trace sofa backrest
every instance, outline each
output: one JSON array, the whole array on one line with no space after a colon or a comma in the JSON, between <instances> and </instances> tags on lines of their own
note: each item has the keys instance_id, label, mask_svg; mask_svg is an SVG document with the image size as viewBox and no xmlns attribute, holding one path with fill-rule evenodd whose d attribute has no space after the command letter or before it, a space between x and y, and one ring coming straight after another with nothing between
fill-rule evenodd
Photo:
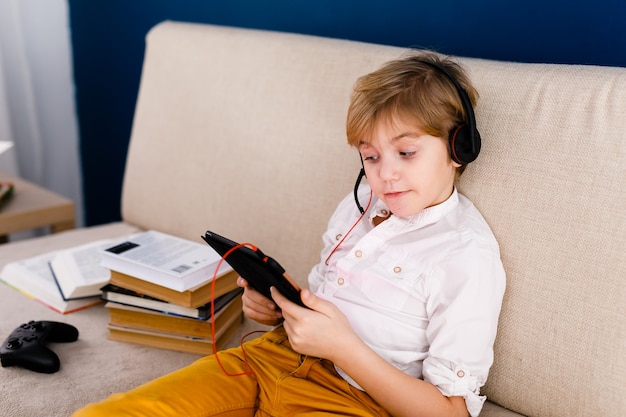
<instances>
[{"instance_id":1,"label":"sofa backrest","mask_svg":"<svg viewBox=\"0 0 626 417\"><path fill-rule=\"evenodd\" d=\"M459 189L474 201L490 224L499 242L507 277L507 286L496 346L496 360L485 391L490 399L531 416L621 416L626 414L626 214L626 68L525 64L464 60L481 95L480 103L477 107L478 121L485 143L485 151L463 175Z\"/></svg>"},{"instance_id":2,"label":"sofa backrest","mask_svg":"<svg viewBox=\"0 0 626 417\"><path fill-rule=\"evenodd\" d=\"M496 345L496 357L485 392L492 401L523 414L543 416L614 416L626 414L626 260L623 245L626 240L625 199L626 127L626 69L577 66L522 64L460 58L481 95L476 111L483 142L483 152L462 176L458 189L473 200L492 227L500 243L508 282ZM351 191L359 166L358 155L346 144L344 126L350 90L357 77L404 53L402 48L299 35L165 21L149 33L125 176L122 207L124 220L147 229L156 229L197 240L207 228L239 241L254 243L279 260L302 285L311 266L318 261L322 233L337 202Z\"/></svg>"}]
</instances>

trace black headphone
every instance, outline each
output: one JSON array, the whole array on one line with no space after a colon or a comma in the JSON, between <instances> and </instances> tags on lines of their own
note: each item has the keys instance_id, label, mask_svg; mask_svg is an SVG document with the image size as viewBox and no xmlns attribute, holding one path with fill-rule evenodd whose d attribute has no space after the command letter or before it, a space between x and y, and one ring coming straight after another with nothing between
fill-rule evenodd
<instances>
[{"instance_id":1,"label":"black headphone","mask_svg":"<svg viewBox=\"0 0 626 417\"><path fill-rule=\"evenodd\" d=\"M477 158L481 148L481 140L479 132L476 126L475 114L469 97L466 91L452 74L442 66L432 61L420 60L418 62L431 66L446 76L451 82L457 91L467 118L467 123L456 125L450 131L448 137L448 144L450 156L453 161L462 165L466 165L472 162ZM362 167L358 175L354 188L354 197L357 207L362 215L364 210L358 200L357 192L360 183L365 175L362 157L361 159Z\"/></svg>"},{"instance_id":2,"label":"black headphone","mask_svg":"<svg viewBox=\"0 0 626 417\"><path fill-rule=\"evenodd\" d=\"M418 62L431 66L436 69L446 76L454 86L460 99L467 118L467 123L457 125L450 130L448 138L449 150L451 158L454 162L462 165L466 165L472 162L477 158L481 148L481 139L476 124L475 115L471 101L465 89L460 85L458 81L450 72L440 65L434 62L422 60Z\"/></svg>"}]
</instances>

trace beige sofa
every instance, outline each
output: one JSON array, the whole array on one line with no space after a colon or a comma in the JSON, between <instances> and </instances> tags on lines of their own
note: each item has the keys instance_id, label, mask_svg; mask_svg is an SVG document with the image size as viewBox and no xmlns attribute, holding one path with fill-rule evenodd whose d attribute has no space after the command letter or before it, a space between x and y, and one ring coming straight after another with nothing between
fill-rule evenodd
<instances>
[{"instance_id":1,"label":"beige sofa","mask_svg":"<svg viewBox=\"0 0 626 417\"><path fill-rule=\"evenodd\" d=\"M485 392L489 399L481 416L626 416L626 200L626 68L525 64L461 58L481 96L476 112L484 148L478 160L468 168L457 187L480 208L500 242L508 282L495 350L495 361ZM164 22L150 31L123 186L123 222L71 231L0 246L0 267L9 261L105 237L122 236L141 229L156 229L196 240L207 229L257 244L280 261L302 285L309 269L317 260L326 223L339 199L350 192L359 166L358 155L345 144L344 119L353 80L405 51L400 48L297 35L201 25ZM50 346L61 357L62 368L57 374L43 375L17 368L0 368L0 414L14 416L67 416L76 408L190 363L198 356L107 341L107 312L101 306L62 317L0 284L0 334L7 335L18 325L30 319L63 321L77 326L82 335L77 343Z\"/></svg>"}]
</instances>

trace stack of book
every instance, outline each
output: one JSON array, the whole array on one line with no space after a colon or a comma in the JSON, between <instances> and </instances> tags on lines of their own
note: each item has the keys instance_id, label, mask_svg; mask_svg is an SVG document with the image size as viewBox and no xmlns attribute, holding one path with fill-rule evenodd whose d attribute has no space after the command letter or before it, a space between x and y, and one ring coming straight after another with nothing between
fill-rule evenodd
<instances>
[{"instance_id":1,"label":"stack of book","mask_svg":"<svg viewBox=\"0 0 626 417\"><path fill-rule=\"evenodd\" d=\"M237 274L210 246L154 231L148 231L130 237L122 242L111 240L101 240L9 263L0 271L0 280L25 295L62 314L68 314L106 302L105 306L110 313L109 334L110 339L200 354L212 354L214 346L219 348L236 332L241 323L242 315L241 289L236 284Z\"/></svg>"},{"instance_id":2,"label":"stack of book","mask_svg":"<svg viewBox=\"0 0 626 417\"><path fill-rule=\"evenodd\" d=\"M136 235L102 250L102 266L111 270L108 282L100 291L110 315L109 326L109 339L205 355L213 352L214 346L219 348L237 332L242 320L242 289L236 285L237 274L215 251L208 246L155 231L149 231Z\"/></svg>"}]
</instances>

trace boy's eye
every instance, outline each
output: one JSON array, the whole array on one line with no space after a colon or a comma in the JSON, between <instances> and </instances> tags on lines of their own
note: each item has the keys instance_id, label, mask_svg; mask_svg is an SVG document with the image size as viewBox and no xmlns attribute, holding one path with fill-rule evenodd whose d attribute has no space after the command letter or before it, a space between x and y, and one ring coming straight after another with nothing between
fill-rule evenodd
<instances>
[{"instance_id":1,"label":"boy's eye","mask_svg":"<svg viewBox=\"0 0 626 417\"><path fill-rule=\"evenodd\" d=\"M417 153L414 151L407 151L405 152L399 152L401 156L406 158L414 156Z\"/></svg>"},{"instance_id":2,"label":"boy's eye","mask_svg":"<svg viewBox=\"0 0 626 417\"><path fill-rule=\"evenodd\" d=\"M379 157L375 155L372 155L368 156L363 156L363 160L366 161L376 161L378 158Z\"/></svg>"}]
</instances>

